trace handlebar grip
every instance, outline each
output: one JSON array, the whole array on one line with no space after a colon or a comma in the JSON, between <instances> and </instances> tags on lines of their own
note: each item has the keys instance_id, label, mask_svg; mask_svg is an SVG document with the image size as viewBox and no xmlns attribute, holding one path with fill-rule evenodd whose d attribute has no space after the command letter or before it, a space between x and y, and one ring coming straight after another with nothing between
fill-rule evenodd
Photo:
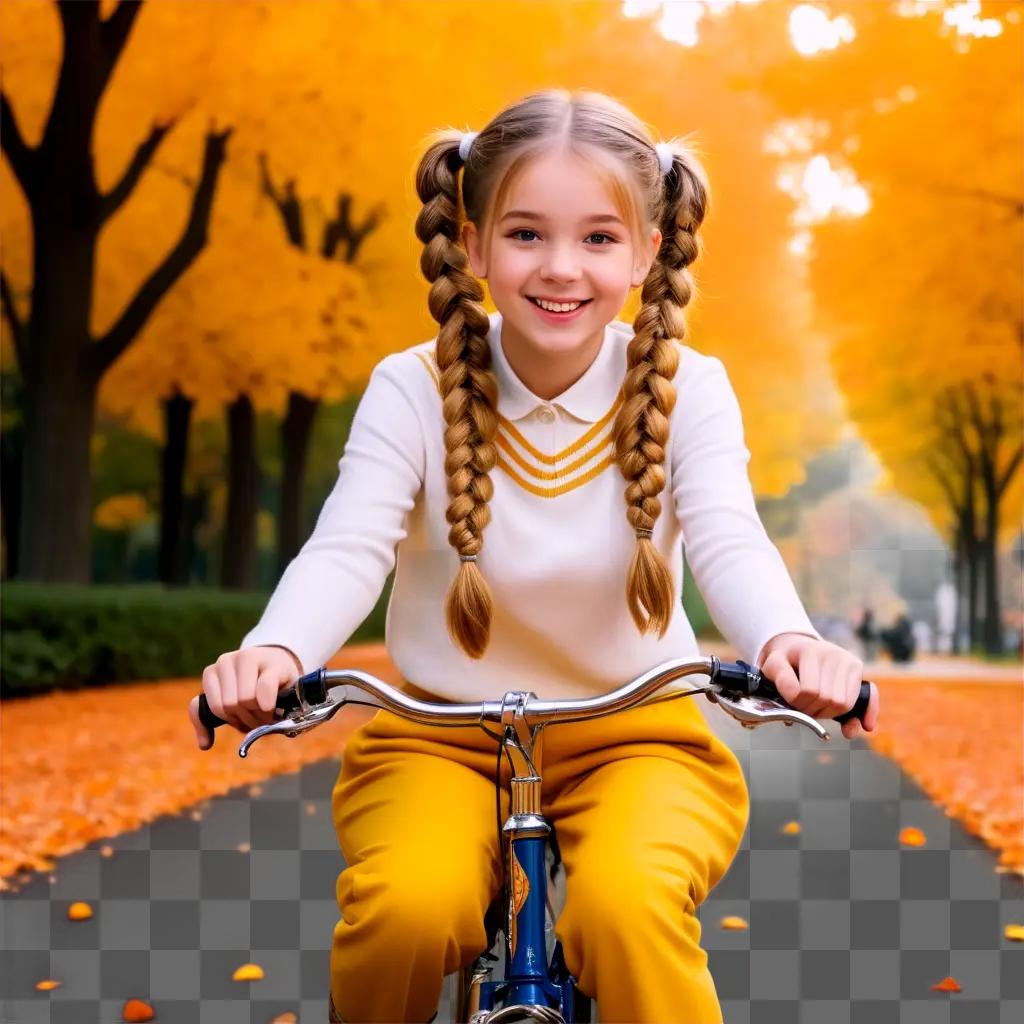
<instances>
[{"instance_id":1,"label":"handlebar grip","mask_svg":"<svg viewBox=\"0 0 1024 1024\"><path fill-rule=\"evenodd\" d=\"M300 691L307 704L321 704L326 701L325 668L322 667L297 679L294 686L280 692L276 702L276 707L286 713L297 710L301 707L299 697ZM211 732L221 726L227 724L225 720L214 714L204 693L200 693L198 710L200 721Z\"/></svg>"},{"instance_id":2,"label":"handlebar grip","mask_svg":"<svg viewBox=\"0 0 1024 1024\"><path fill-rule=\"evenodd\" d=\"M766 678L761 671L743 661L732 663L721 662L715 678L715 682L721 682L729 688L751 695L779 702L788 707L789 705L779 693L773 682ZM871 692L871 681L862 679L859 695L852 708L832 719L841 725L852 718L856 718L862 723L869 704Z\"/></svg>"}]
</instances>

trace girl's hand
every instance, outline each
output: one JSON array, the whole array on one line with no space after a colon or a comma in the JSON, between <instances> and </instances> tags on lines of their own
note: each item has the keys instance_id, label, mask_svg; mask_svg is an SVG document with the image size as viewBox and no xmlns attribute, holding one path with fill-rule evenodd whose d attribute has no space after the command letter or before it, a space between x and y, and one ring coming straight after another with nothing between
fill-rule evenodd
<instances>
[{"instance_id":1,"label":"girl's hand","mask_svg":"<svg viewBox=\"0 0 1024 1024\"><path fill-rule=\"evenodd\" d=\"M859 696L863 670L863 662L838 645L803 634L785 633L772 638L765 646L760 668L790 706L812 717L831 719L851 709ZM864 716L863 727L866 731L874 731L879 713L879 695L875 684L871 683L869 704ZM858 719L850 719L841 725L842 734L848 739L854 739L862 729Z\"/></svg>"},{"instance_id":2,"label":"girl's hand","mask_svg":"<svg viewBox=\"0 0 1024 1024\"><path fill-rule=\"evenodd\" d=\"M241 732L246 733L262 724L269 724L275 720L275 707L278 694L300 676L302 669L297 657L289 649L279 646L261 646L222 654L213 665L207 666L202 676L203 690L213 713ZM188 710L199 748L206 751L212 744L212 737L199 718L199 696L191 699Z\"/></svg>"}]
</instances>

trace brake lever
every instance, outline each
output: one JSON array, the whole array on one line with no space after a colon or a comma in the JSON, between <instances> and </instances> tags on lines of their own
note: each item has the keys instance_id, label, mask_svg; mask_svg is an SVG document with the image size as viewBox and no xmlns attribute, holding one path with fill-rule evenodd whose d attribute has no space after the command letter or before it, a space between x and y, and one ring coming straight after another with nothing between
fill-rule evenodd
<instances>
[{"instance_id":1,"label":"brake lever","mask_svg":"<svg viewBox=\"0 0 1024 1024\"><path fill-rule=\"evenodd\" d=\"M810 729L825 743L832 739L830 734L820 722L810 716L791 707L782 705L767 698L753 696L713 686L706 691L707 698L718 705L745 728L751 729L769 722L782 722L786 725L800 724Z\"/></svg>"},{"instance_id":2,"label":"brake lever","mask_svg":"<svg viewBox=\"0 0 1024 1024\"><path fill-rule=\"evenodd\" d=\"M260 726L248 732L243 740L239 749L239 756L245 758L250 747L258 740L267 735L279 733L293 738L326 722L345 706L343 701L341 702L331 702L314 706L308 705L306 710L294 711L275 722Z\"/></svg>"}]
</instances>

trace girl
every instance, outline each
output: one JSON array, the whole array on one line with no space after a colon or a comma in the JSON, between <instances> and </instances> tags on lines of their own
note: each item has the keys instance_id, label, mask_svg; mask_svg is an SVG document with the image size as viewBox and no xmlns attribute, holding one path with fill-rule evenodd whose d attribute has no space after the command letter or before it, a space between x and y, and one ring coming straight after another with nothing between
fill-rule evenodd
<instances>
[{"instance_id":1,"label":"girl","mask_svg":"<svg viewBox=\"0 0 1024 1024\"><path fill-rule=\"evenodd\" d=\"M428 700L494 700L514 688L553 698L605 693L665 660L699 653L680 601L682 547L715 621L743 658L760 665L790 703L811 715L831 718L854 705L863 663L816 633L754 508L739 406L721 361L681 344L708 190L702 168L682 144L657 144L629 110L599 93L552 90L531 95L502 111L479 133L442 132L433 138L417 170L419 239L437 337L388 356L375 368L358 409L332 491L310 539L288 567L255 629L203 673L203 687L213 711L244 731L271 720L277 691L332 656L371 609L398 558L387 624L387 648L410 693ZM748 794L738 759L709 729L694 701L644 707L545 733L544 808L557 829L566 873L566 903L556 927L570 969L604 1021L720 1023L721 1014L695 911L728 868L747 826ZM419 726L382 710L350 740L332 797L336 829L347 867L339 876L331 965L332 1020L427 1021L437 1008L443 978L485 948L484 912L501 888L501 863L493 815L493 742L481 730ZM632 326L614 319L636 286L643 304ZM496 312L488 316L479 279L486 279ZM874 692L864 726L873 730L879 706ZM196 714L191 712L200 747L210 744Z\"/></svg>"}]
</instances>

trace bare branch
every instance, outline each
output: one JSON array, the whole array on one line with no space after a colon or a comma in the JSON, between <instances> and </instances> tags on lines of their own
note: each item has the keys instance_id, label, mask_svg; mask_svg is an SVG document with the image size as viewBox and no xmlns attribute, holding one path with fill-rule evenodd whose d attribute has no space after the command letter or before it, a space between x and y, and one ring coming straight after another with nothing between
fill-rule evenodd
<instances>
[{"instance_id":1,"label":"bare branch","mask_svg":"<svg viewBox=\"0 0 1024 1024\"><path fill-rule=\"evenodd\" d=\"M997 500L1001 498L1024 458L1024 445L1019 445L1011 457L1002 476L997 479L996 484L996 496Z\"/></svg>"},{"instance_id":2,"label":"bare branch","mask_svg":"<svg viewBox=\"0 0 1024 1024\"><path fill-rule=\"evenodd\" d=\"M934 453L928 453L925 457L925 462L947 496L951 506L955 512L959 512L959 504L952 481L934 456Z\"/></svg>"},{"instance_id":3,"label":"bare branch","mask_svg":"<svg viewBox=\"0 0 1024 1024\"><path fill-rule=\"evenodd\" d=\"M89 346L84 356L88 370L99 377L129 347L160 300L188 268L204 247L215 188L221 165L225 158L227 141L233 130L229 128L217 133L212 127L207 134L202 167L189 218L179 240L162 262L143 283L134 297L105 336Z\"/></svg>"},{"instance_id":4,"label":"bare branch","mask_svg":"<svg viewBox=\"0 0 1024 1024\"><path fill-rule=\"evenodd\" d=\"M27 332L27 324L20 316L14 300L13 289L5 273L0 268L0 300L11 328L18 365L23 378L26 372L27 364L26 360L28 343Z\"/></svg>"},{"instance_id":5,"label":"bare branch","mask_svg":"<svg viewBox=\"0 0 1024 1024\"><path fill-rule=\"evenodd\" d=\"M27 197L30 193L30 187L33 177L36 159L36 150L27 145L18 125L6 92L0 91L0 145L9 160L15 176Z\"/></svg>"},{"instance_id":6,"label":"bare branch","mask_svg":"<svg viewBox=\"0 0 1024 1024\"><path fill-rule=\"evenodd\" d=\"M134 23L142 7L143 0L122 0L114 11L102 24L102 38L112 64L115 63L123 48Z\"/></svg>"},{"instance_id":7,"label":"bare branch","mask_svg":"<svg viewBox=\"0 0 1024 1024\"><path fill-rule=\"evenodd\" d=\"M352 196L348 192L338 195L336 216L326 225L321 247L321 255L330 259L334 257L340 242L345 242L344 262L351 264L355 262L363 242L379 225L386 215L386 206L381 202L371 209L360 226L355 224L352 217Z\"/></svg>"},{"instance_id":8,"label":"bare branch","mask_svg":"<svg viewBox=\"0 0 1024 1024\"><path fill-rule=\"evenodd\" d=\"M306 249L305 230L302 208L296 189L296 179L288 178L281 189L275 187L270 174L266 153L261 151L259 155L261 178L261 187L264 194L268 196L277 208L281 217L286 236L290 244L301 250Z\"/></svg>"},{"instance_id":9,"label":"bare branch","mask_svg":"<svg viewBox=\"0 0 1024 1024\"><path fill-rule=\"evenodd\" d=\"M163 125L154 125L149 135L137 148L120 181L107 193L100 197L98 216L101 224L110 219L131 194L163 138L174 125L173 120Z\"/></svg>"}]
</instances>

